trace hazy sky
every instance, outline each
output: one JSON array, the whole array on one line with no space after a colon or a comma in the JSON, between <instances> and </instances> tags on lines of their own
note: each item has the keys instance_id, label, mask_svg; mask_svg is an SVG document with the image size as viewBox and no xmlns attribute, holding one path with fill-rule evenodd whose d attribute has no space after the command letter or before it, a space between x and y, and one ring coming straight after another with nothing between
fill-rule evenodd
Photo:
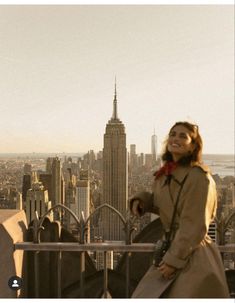
<instances>
[{"instance_id":1,"label":"hazy sky","mask_svg":"<svg viewBox=\"0 0 235 303\"><path fill-rule=\"evenodd\" d=\"M53 6L0 6L0 152L85 152L92 148L96 151L102 150L105 127L112 114L115 75L117 79L118 113L126 128L128 150L130 144L137 144L137 153L150 151L150 143L154 128L159 142L159 148L172 124L179 120L187 120L198 124L204 140L204 153L234 153L234 9L232 5L187 6L179 5L161 5L87 6L83 5L69 6Z\"/></svg>"}]
</instances>

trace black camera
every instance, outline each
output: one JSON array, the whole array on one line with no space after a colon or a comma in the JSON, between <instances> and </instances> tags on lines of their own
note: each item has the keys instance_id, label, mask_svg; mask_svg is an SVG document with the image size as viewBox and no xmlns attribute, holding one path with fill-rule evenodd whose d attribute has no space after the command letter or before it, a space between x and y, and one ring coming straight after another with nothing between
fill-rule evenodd
<instances>
[{"instance_id":1,"label":"black camera","mask_svg":"<svg viewBox=\"0 0 235 303\"><path fill-rule=\"evenodd\" d=\"M153 258L154 258L154 264L155 266L159 266L160 262L161 262L163 257L169 248L170 246L170 241L164 240L158 240L155 246L155 250Z\"/></svg>"}]
</instances>

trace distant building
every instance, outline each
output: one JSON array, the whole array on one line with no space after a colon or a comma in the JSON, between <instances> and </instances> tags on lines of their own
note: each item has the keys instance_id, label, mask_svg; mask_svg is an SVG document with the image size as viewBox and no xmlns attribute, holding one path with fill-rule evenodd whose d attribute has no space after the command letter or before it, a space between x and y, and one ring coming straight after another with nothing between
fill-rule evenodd
<instances>
[{"instance_id":1,"label":"distant building","mask_svg":"<svg viewBox=\"0 0 235 303\"><path fill-rule=\"evenodd\" d=\"M54 206L57 204L64 204L65 196L65 187L64 180L61 167L61 162L59 158L58 157L54 157L52 158L48 158L47 161L46 166L46 170L47 174L51 174L51 189L52 187L51 198L52 206ZM42 176L41 179L45 181L48 185L49 187L50 182L50 180L49 182L50 177Z\"/></svg>"},{"instance_id":2,"label":"distant building","mask_svg":"<svg viewBox=\"0 0 235 303\"><path fill-rule=\"evenodd\" d=\"M22 194L19 192L17 192L16 199L16 209L21 210L23 209L23 207Z\"/></svg>"},{"instance_id":3,"label":"distant building","mask_svg":"<svg viewBox=\"0 0 235 303\"><path fill-rule=\"evenodd\" d=\"M46 166L46 172L48 173L52 173L52 163L54 158L53 157L49 157L48 159L47 157Z\"/></svg>"},{"instance_id":4,"label":"distant building","mask_svg":"<svg viewBox=\"0 0 235 303\"><path fill-rule=\"evenodd\" d=\"M151 138L151 149L152 159L153 165L155 165L157 161L157 136L155 134L155 130L154 128L154 133Z\"/></svg>"},{"instance_id":5,"label":"distant building","mask_svg":"<svg viewBox=\"0 0 235 303\"><path fill-rule=\"evenodd\" d=\"M97 158L95 166L95 170L99 172L102 172L103 168L103 151L99 151L97 154Z\"/></svg>"},{"instance_id":6,"label":"distant building","mask_svg":"<svg viewBox=\"0 0 235 303\"><path fill-rule=\"evenodd\" d=\"M76 194L76 187L75 183L76 183L72 176L71 177L70 181L68 181L65 187L65 205L73 211L75 212ZM67 212L65 212L65 215L63 219L64 226L68 229L73 229L77 229L77 226L75 226L75 222L72 218L70 214Z\"/></svg>"},{"instance_id":7,"label":"distant building","mask_svg":"<svg viewBox=\"0 0 235 303\"><path fill-rule=\"evenodd\" d=\"M81 169L79 173L79 179L82 180L88 180L89 178L89 170L87 169L88 170Z\"/></svg>"},{"instance_id":8,"label":"distant building","mask_svg":"<svg viewBox=\"0 0 235 303\"><path fill-rule=\"evenodd\" d=\"M76 192L76 203L75 201L76 207L76 213L79 219L81 218L83 212L84 218L85 220L89 217L90 213L90 187L89 180L79 180L77 181ZM90 241L90 226L88 221L88 226L86 242L89 243Z\"/></svg>"},{"instance_id":9,"label":"distant building","mask_svg":"<svg viewBox=\"0 0 235 303\"><path fill-rule=\"evenodd\" d=\"M215 243L217 243L217 226L216 222L213 221L209 226L208 234Z\"/></svg>"},{"instance_id":10,"label":"distant building","mask_svg":"<svg viewBox=\"0 0 235 303\"><path fill-rule=\"evenodd\" d=\"M126 141L125 126L118 117L117 110L117 103L116 82L115 85L115 91L113 103L113 115L106 125L106 130L104 136L103 161L103 203L106 203L118 210L122 215L126 216L127 202L127 156ZM114 212L105 210L104 221L103 239L108 240L122 240L124 237L123 227L122 223Z\"/></svg>"},{"instance_id":11,"label":"distant building","mask_svg":"<svg viewBox=\"0 0 235 303\"><path fill-rule=\"evenodd\" d=\"M43 182L42 183L44 187L44 189L48 191L48 195L49 201L52 201L53 192L52 183L52 174L48 173L40 173L39 178L39 182Z\"/></svg>"},{"instance_id":12,"label":"distant building","mask_svg":"<svg viewBox=\"0 0 235 303\"><path fill-rule=\"evenodd\" d=\"M31 188L31 175L27 174L26 173L23 177L22 193L22 198L24 204L26 200L27 191Z\"/></svg>"},{"instance_id":13,"label":"distant building","mask_svg":"<svg viewBox=\"0 0 235 303\"><path fill-rule=\"evenodd\" d=\"M44 189L44 188L41 182L37 182L37 183L32 184L32 189L27 190L26 203L26 215L28 224L33 220L35 219L35 211L37 211L39 217L42 217L51 207L51 203L48 198L48 191ZM51 215L50 214L52 220L52 213Z\"/></svg>"},{"instance_id":14,"label":"distant building","mask_svg":"<svg viewBox=\"0 0 235 303\"><path fill-rule=\"evenodd\" d=\"M137 167L137 161L136 146L135 144L131 144L130 146L129 163L130 170L136 169Z\"/></svg>"},{"instance_id":15,"label":"distant building","mask_svg":"<svg viewBox=\"0 0 235 303\"><path fill-rule=\"evenodd\" d=\"M148 170L152 169L153 165L153 155L151 154L145 154L145 165L146 169L150 169Z\"/></svg>"},{"instance_id":16,"label":"distant building","mask_svg":"<svg viewBox=\"0 0 235 303\"><path fill-rule=\"evenodd\" d=\"M105 261L106 263L107 268L112 269L114 268L114 260L113 251L107 251L105 257L105 253L101 251L96 251L95 254L95 260L96 268L97 270L101 270L104 269ZM103 242L106 243L108 243L108 241Z\"/></svg>"},{"instance_id":17,"label":"distant building","mask_svg":"<svg viewBox=\"0 0 235 303\"><path fill-rule=\"evenodd\" d=\"M142 154L138 155L137 160L138 167L143 167L144 165L144 153L140 153Z\"/></svg>"},{"instance_id":18,"label":"distant building","mask_svg":"<svg viewBox=\"0 0 235 303\"><path fill-rule=\"evenodd\" d=\"M26 174L30 175L32 171L32 165L27 163L25 163L23 170L25 175Z\"/></svg>"},{"instance_id":19,"label":"distant building","mask_svg":"<svg viewBox=\"0 0 235 303\"><path fill-rule=\"evenodd\" d=\"M53 190L52 201L52 206L53 206L57 204L62 204L62 191L61 184L62 180L61 165L60 159L58 157L54 157L56 158L53 158L51 170L52 172L52 186Z\"/></svg>"}]
</instances>

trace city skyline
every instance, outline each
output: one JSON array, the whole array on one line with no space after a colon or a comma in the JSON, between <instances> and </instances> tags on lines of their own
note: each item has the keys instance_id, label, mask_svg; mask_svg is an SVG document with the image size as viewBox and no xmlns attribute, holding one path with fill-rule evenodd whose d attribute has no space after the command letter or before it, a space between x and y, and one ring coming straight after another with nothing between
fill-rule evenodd
<instances>
[{"instance_id":1,"label":"city skyline","mask_svg":"<svg viewBox=\"0 0 235 303\"><path fill-rule=\"evenodd\" d=\"M0 123L1 153L33 152L52 153L86 152L91 149L97 151L102 150L103 138L106 122L110 117L114 92L114 81L117 76L117 98L120 118L126 126L127 145L136 144L136 152L151 153L151 137L155 129L158 140L158 153L172 123L179 120L187 120L198 124L204 141L204 154L234 154L234 107L233 103L234 91L234 46L233 5L189 6L163 6L159 5L149 6L85 6L34 6L0 6L0 18L2 25L0 32L1 49L0 54L1 69L0 73L1 99L0 111L2 115Z\"/></svg>"}]
</instances>

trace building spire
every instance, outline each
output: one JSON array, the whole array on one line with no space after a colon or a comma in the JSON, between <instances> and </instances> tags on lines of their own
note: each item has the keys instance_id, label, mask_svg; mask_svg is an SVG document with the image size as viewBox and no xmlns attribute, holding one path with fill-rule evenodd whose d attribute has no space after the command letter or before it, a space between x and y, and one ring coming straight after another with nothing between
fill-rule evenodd
<instances>
[{"instance_id":1,"label":"building spire","mask_svg":"<svg viewBox=\"0 0 235 303\"><path fill-rule=\"evenodd\" d=\"M118 119L117 112L117 97L116 82L116 75L115 77L115 89L114 93L113 108L113 114L112 119L116 120Z\"/></svg>"}]
</instances>

